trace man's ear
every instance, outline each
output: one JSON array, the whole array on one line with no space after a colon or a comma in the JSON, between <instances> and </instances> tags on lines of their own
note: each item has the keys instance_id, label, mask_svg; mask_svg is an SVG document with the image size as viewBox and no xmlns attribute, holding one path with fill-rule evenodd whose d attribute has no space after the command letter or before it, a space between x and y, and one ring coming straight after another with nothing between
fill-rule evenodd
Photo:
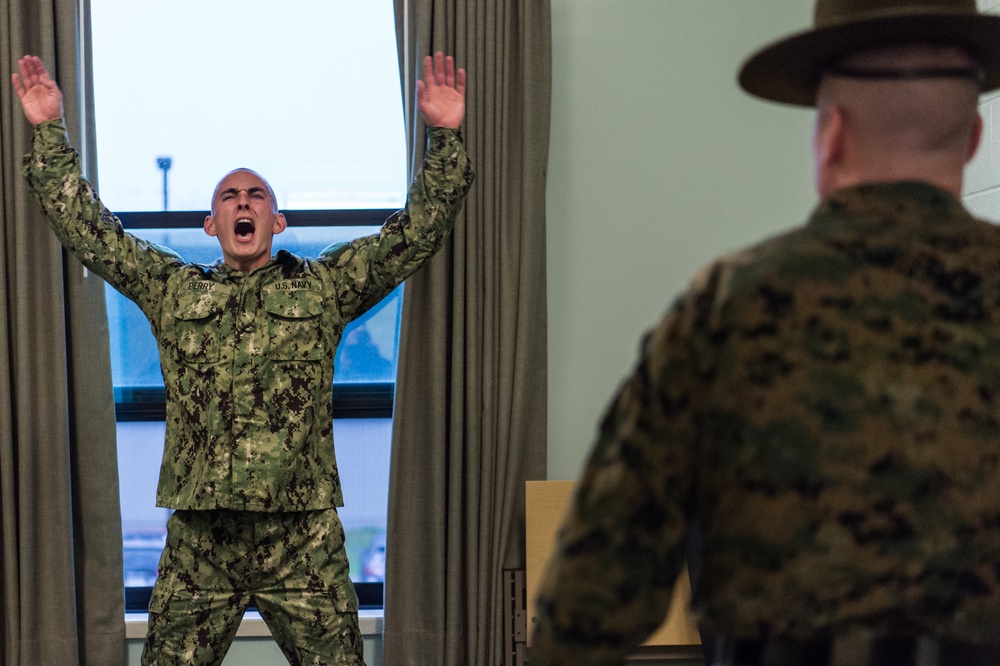
<instances>
[{"instance_id":1,"label":"man's ear","mask_svg":"<svg viewBox=\"0 0 1000 666\"><path fill-rule=\"evenodd\" d=\"M977 112L975 121L970 138L969 149L965 160L967 164L975 155L980 145L983 129L983 123L982 116Z\"/></svg>"},{"instance_id":2,"label":"man's ear","mask_svg":"<svg viewBox=\"0 0 1000 666\"><path fill-rule=\"evenodd\" d=\"M203 227L206 234L213 237L217 236L217 232L215 226L213 217L209 215L205 218Z\"/></svg>"},{"instance_id":3,"label":"man's ear","mask_svg":"<svg viewBox=\"0 0 1000 666\"><path fill-rule=\"evenodd\" d=\"M817 135L817 160L822 167L827 168L837 165L843 159L844 149L844 134L845 126L844 111L840 106L832 105L825 109Z\"/></svg>"},{"instance_id":4,"label":"man's ear","mask_svg":"<svg viewBox=\"0 0 1000 666\"><path fill-rule=\"evenodd\" d=\"M823 199L839 187L845 148L845 124L843 108L830 104L822 107L817 118L814 136L814 162L816 190Z\"/></svg>"},{"instance_id":5,"label":"man's ear","mask_svg":"<svg viewBox=\"0 0 1000 666\"><path fill-rule=\"evenodd\" d=\"M278 213L275 217L273 228L273 234L279 234L285 230L287 226L287 222L284 215L282 213Z\"/></svg>"}]
</instances>

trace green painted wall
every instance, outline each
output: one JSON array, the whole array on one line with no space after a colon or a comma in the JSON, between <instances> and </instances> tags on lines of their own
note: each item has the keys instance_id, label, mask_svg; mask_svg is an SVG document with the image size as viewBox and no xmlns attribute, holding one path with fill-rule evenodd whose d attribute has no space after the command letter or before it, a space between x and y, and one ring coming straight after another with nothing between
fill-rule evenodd
<instances>
[{"instance_id":1,"label":"green painted wall","mask_svg":"<svg viewBox=\"0 0 1000 666\"><path fill-rule=\"evenodd\" d=\"M797 0L553 0L553 113L547 192L549 390L548 473L549 479L575 479L593 442L600 415L634 361L640 337L658 319L696 270L715 256L804 221L814 203L811 158L812 112L759 101L743 93L735 83L736 70L747 55L772 39L807 26L811 21L811 3Z\"/></svg>"}]
</instances>

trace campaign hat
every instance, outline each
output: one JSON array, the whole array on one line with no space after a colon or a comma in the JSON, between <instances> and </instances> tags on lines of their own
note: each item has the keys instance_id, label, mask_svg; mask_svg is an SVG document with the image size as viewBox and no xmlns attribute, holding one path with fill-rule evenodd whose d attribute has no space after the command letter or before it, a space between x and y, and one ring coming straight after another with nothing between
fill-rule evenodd
<instances>
[{"instance_id":1,"label":"campaign hat","mask_svg":"<svg viewBox=\"0 0 1000 666\"><path fill-rule=\"evenodd\" d=\"M967 49L982 67L978 75L982 92L1000 88L1000 15L979 12L975 0L816 0L812 29L787 36L762 48L750 56L741 67L738 76L739 85L750 94L769 100L796 105L814 106L819 82L825 69L842 57L865 49L901 44L924 43L958 46Z\"/></svg>"}]
</instances>

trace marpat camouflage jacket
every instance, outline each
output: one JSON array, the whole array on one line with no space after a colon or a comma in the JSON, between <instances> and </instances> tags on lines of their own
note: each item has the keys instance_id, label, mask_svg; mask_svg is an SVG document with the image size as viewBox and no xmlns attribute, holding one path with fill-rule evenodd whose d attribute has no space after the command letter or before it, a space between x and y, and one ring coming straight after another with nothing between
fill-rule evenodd
<instances>
[{"instance_id":1,"label":"marpat camouflage jacket","mask_svg":"<svg viewBox=\"0 0 1000 666\"><path fill-rule=\"evenodd\" d=\"M541 587L531 664L619 664L662 620L696 525L704 543L693 594L694 614L712 631L743 638L817 638L856 628L920 632L984 643L1000 643L1000 227L972 218L954 196L922 183L894 183L843 189L821 204L807 225L710 264L643 342L639 361L605 415Z\"/></svg>"}]
</instances>

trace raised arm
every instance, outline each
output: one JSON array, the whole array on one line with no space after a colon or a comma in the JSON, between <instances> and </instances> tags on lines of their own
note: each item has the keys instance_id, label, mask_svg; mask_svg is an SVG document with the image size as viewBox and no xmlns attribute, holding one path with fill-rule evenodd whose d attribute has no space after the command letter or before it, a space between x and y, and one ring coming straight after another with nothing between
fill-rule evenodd
<instances>
[{"instance_id":1,"label":"raised arm","mask_svg":"<svg viewBox=\"0 0 1000 666\"><path fill-rule=\"evenodd\" d=\"M459 128L464 117L466 73L464 69L455 70L454 60L452 56L445 57L441 51L432 56L426 56L424 62L425 71L423 80L418 80L417 85L418 108L428 126L452 128Z\"/></svg>"},{"instance_id":2,"label":"raised arm","mask_svg":"<svg viewBox=\"0 0 1000 666\"><path fill-rule=\"evenodd\" d=\"M378 233L324 250L319 259L321 264L329 267L339 285L338 300L342 315L351 318L358 316L381 299L403 280L420 268L443 244L453 229L457 215L475 177L458 130L464 117L465 71L460 69L456 73L453 59L439 52L426 58L424 76L417 86L418 108L429 128L424 161L409 189L405 208L390 216Z\"/></svg>"},{"instance_id":3,"label":"raised arm","mask_svg":"<svg viewBox=\"0 0 1000 666\"><path fill-rule=\"evenodd\" d=\"M46 121L60 119L63 114L63 98L59 87L49 75L43 63L37 56L26 55L19 60L19 73L12 73L12 83L19 98L26 118L34 126Z\"/></svg>"}]
</instances>

